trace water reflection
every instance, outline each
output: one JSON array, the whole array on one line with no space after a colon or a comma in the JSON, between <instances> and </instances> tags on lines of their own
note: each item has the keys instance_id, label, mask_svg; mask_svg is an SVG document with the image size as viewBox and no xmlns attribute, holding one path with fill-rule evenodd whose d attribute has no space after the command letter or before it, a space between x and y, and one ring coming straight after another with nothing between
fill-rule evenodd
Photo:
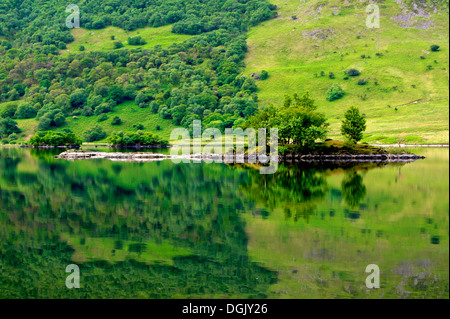
<instances>
[{"instance_id":1,"label":"water reflection","mask_svg":"<svg viewBox=\"0 0 450 319\"><path fill-rule=\"evenodd\" d=\"M224 164L174 164L170 161L147 163L122 163L103 160L75 161L56 160L52 157L59 151L0 149L0 297L62 297L83 298L87 297L112 298L130 297L153 298L199 297L252 298L283 297L275 287L297 285L300 281L296 277L309 274L312 279L316 270L298 269L297 261L302 265L313 260L332 263L326 267L348 272L335 277L338 287L326 283L323 272L313 282L320 287L318 297L325 297L330 293L339 298L346 293L345 280L356 282L354 269L342 260L357 259L378 245L377 240L384 240L397 247L399 240L410 240L411 224L400 224L402 237L389 238L386 234L392 230L380 220L371 220L372 214L392 199L397 210L401 212L406 191L384 198L389 189L390 177L379 177L380 190L370 194L365 180L368 172L384 172L378 166L369 163L359 167L309 164L280 166L276 175L260 175L258 170L242 166L230 167ZM434 256L439 266L448 262L448 250L440 248L448 241L448 216L442 215L440 206L433 200L431 205L435 205L433 224L421 228L421 236L429 236L428 243L439 249ZM82 289L68 290L65 286L65 267L72 263L80 264L82 271ZM297 289L288 290L292 297L305 297L305 291ZM330 240L349 251L343 252L326 246ZM357 254L348 244L349 236L358 242ZM370 221L365 225L343 224L345 220ZM413 252L415 257L430 253L421 248ZM397 249L389 249L385 256L393 255ZM308 244L298 246L300 237ZM362 292L352 286L346 290L356 289L355 296ZM448 284L448 270L443 275ZM417 197L415 207L421 210ZM445 287L445 282L439 281L439 286Z\"/></svg>"}]
</instances>

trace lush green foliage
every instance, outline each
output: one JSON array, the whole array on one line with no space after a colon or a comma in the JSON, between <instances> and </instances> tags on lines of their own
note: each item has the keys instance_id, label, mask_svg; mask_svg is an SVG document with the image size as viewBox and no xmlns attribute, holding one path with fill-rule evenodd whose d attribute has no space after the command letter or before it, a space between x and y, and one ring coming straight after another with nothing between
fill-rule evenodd
<instances>
[{"instance_id":1,"label":"lush green foliage","mask_svg":"<svg viewBox=\"0 0 450 319\"><path fill-rule=\"evenodd\" d=\"M326 93L326 99L329 101L333 101L342 98L345 94L345 92L338 84L334 83L334 84L330 86Z\"/></svg>"},{"instance_id":2,"label":"lush green foliage","mask_svg":"<svg viewBox=\"0 0 450 319\"><path fill-rule=\"evenodd\" d=\"M161 138L153 133L139 131L137 132L130 132L126 133L122 132L116 133L108 137L107 140L108 143L114 146L164 146L168 145L168 141Z\"/></svg>"},{"instance_id":3,"label":"lush green foliage","mask_svg":"<svg viewBox=\"0 0 450 319\"><path fill-rule=\"evenodd\" d=\"M116 105L128 100L135 100L140 107L150 107L149 112L157 113L164 119L173 119L176 124L189 127L194 119L202 119L210 113L217 113L233 120L224 120L222 127L231 127L249 113L244 110L251 104L253 109L257 99L255 80L241 76L246 49L245 32L250 27L275 15L275 7L264 0L247 0L239 1L213 0L187 2L183 0L164 1L156 0L151 3L134 0L121 3L114 1L84 1L78 4L82 9L81 26L88 29L100 29L110 25L129 30L149 26L156 27L173 23L174 33L197 35L181 43L173 44L167 50L157 46L151 50L135 49L111 50L107 52L89 51L58 55L74 38L63 22L67 16L64 5L55 0L43 2L36 0L28 0L20 7L11 2L1 3L0 8L0 35L5 39L0 47L0 102L23 100L38 111L39 130L47 130L64 125L66 116L90 116L112 111ZM146 41L140 36L129 37L129 44L139 46ZM115 43L116 49L122 46Z\"/></svg>"},{"instance_id":4,"label":"lush green foliage","mask_svg":"<svg viewBox=\"0 0 450 319\"><path fill-rule=\"evenodd\" d=\"M2 119L0 122L0 137L4 136L8 137L10 135L14 133L19 133L21 132L20 128L17 127L17 122L13 120L10 118L5 118L7 119Z\"/></svg>"},{"instance_id":5,"label":"lush green foliage","mask_svg":"<svg viewBox=\"0 0 450 319\"><path fill-rule=\"evenodd\" d=\"M313 148L317 139L325 139L328 126L325 115L316 111L316 105L307 92L301 97L294 93L293 99L287 97L283 106L278 108L271 106L259 111L247 120L243 125L244 128L252 127L253 129L265 128L268 133L271 128L278 128L278 136L280 144L295 144L303 148Z\"/></svg>"},{"instance_id":6,"label":"lush green foliage","mask_svg":"<svg viewBox=\"0 0 450 319\"><path fill-rule=\"evenodd\" d=\"M50 131L40 132L30 138L29 144L33 146L74 146L81 145L82 141L75 134L71 133L67 133Z\"/></svg>"},{"instance_id":7,"label":"lush green foliage","mask_svg":"<svg viewBox=\"0 0 450 319\"><path fill-rule=\"evenodd\" d=\"M439 45L434 45L436 44L430 46L431 51L438 51L440 47Z\"/></svg>"},{"instance_id":8,"label":"lush green foliage","mask_svg":"<svg viewBox=\"0 0 450 319\"><path fill-rule=\"evenodd\" d=\"M362 73L360 71L354 68L353 68L346 70L346 74L350 76L358 76Z\"/></svg>"},{"instance_id":9,"label":"lush green foliage","mask_svg":"<svg viewBox=\"0 0 450 319\"><path fill-rule=\"evenodd\" d=\"M86 131L84 136L86 141L89 142L99 141L105 138L106 138L107 134L100 126L94 126L94 127Z\"/></svg>"},{"instance_id":10,"label":"lush green foliage","mask_svg":"<svg viewBox=\"0 0 450 319\"><path fill-rule=\"evenodd\" d=\"M21 104L17 109L14 116L18 119L26 119L33 118L37 115L37 111L35 108L28 104Z\"/></svg>"},{"instance_id":11,"label":"lush green foliage","mask_svg":"<svg viewBox=\"0 0 450 319\"><path fill-rule=\"evenodd\" d=\"M363 137L363 133L366 129L366 121L363 115L360 114L359 109L355 107L351 107L345 112L344 117L341 128L341 133L352 142L356 142L360 141Z\"/></svg>"}]
</instances>

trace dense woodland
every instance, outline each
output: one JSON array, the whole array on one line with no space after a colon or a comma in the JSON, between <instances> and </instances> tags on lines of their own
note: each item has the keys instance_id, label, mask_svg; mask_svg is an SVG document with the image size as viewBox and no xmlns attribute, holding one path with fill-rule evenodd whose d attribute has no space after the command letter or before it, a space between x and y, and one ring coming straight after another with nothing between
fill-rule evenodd
<instances>
[{"instance_id":1,"label":"dense woodland","mask_svg":"<svg viewBox=\"0 0 450 319\"><path fill-rule=\"evenodd\" d=\"M44 131L64 125L66 116L93 116L112 111L116 105L128 100L134 100L141 107L188 128L194 119L202 119L205 126L214 126L222 129L240 124L257 110L256 84L252 78L241 76L244 55L247 49L244 32L254 25L275 15L275 7L264 0L220 0L186 1L182 0L164 1L160 0L148 1L141 0L123 1L80 1L81 26L88 29L99 29L110 25L129 30L149 26L156 27L173 23L173 33L196 35L181 43L172 45L165 50L158 46L150 50L124 48L107 52L88 52L59 54L73 38L65 24L67 3L54 0L3 1L0 5L0 35L3 39L0 48L0 102L19 101L8 105L1 114L1 118L38 118L39 124L38 129ZM2 135L7 136L12 133L2 130Z\"/></svg>"}]
</instances>

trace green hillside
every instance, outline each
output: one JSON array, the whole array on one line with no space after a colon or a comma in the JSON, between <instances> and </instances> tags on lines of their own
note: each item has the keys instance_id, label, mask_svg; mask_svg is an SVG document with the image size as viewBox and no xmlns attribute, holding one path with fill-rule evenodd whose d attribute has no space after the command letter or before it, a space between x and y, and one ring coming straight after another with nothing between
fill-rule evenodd
<instances>
[{"instance_id":1,"label":"green hillside","mask_svg":"<svg viewBox=\"0 0 450 319\"><path fill-rule=\"evenodd\" d=\"M0 5L0 21L5 25L0 31L0 111L2 118L13 117L21 130L16 141L23 142L40 129L62 130L69 129L81 136L94 125L100 125L109 134L118 130L132 130L134 124L143 124L146 130L168 137L172 127L181 126L188 128L194 119L201 119L205 126L215 126L222 129L240 125L259 108L271 105L281 105L285 96L308 91L330 123L329 137L341 139L340 126L343 114L351 106L358 106L366 118L368 126L362 142L379 143L394 143L401 142L423 144L449 142L449 80L448 2L431 0L378 0L380 15L380 28L367 28L366 23L368 1L352 0L312 0L297 2L281 0L216 1L196 2L183 6L183 0L176 0L178 11L159 0L160 6L142 7L138 0L104 9L98 0L83 3L86 12L80 29L69 29L64 25L65 6L53 0L42 6L34 0L33 15L26 15L27 10L10 2ZM4 110L12 105L34 108L36 115L25 119L12 113L5 115ZM325 97L331 85L339 85L346 93L342 98L330 102ZM111 118L119 116L124 123L120 126L111 126ZM129 45L128 40L138 37L146 41L139 45ZM65 116L65 124L56 123L54 115ZM348 69L358 69L360 76L346 75ZM100 123L98 119L100 113L107 113L108 120ZM268 71L268 79L260 79L261 70ZM43 120L50 120L50 126L38 127ZM10 132L0 137L7 143ZM439 50L431 51L431 45L439 45ZM120 41L122 48L114 47Z\"/></svg>"},{"instance_id":2,"label":"green hillside","mask_svg":"<svg viewBox=\"0 0 450 319\"><path fill-rule=\"evenodd\" d=\"M270 0L277 8L278 16L251 29L248 33L248 52L246 58L246 76L265 70L269 73L268 80L257 81L260 107L271 104L280 105L286 93L309 91L319 106L319 110L326 114L331 125L330 137L339 137L340 121L345 110L352 105L360 107L367 119L367 129L364 142L396 143L399 138L411 143L449 143L448 77L449 73L448 11L440 6L435 9L430 5L423 9L411 10L412 6L400 1L387 0L377 1L380 9L380 28L366 28L366 8L370 1L350 0L300 1ZM334 83L339 84L346 93L343 98L330 102L325 99L327 89ZM345 71L351 68L359 69L361 75L345 79ZM441 46L438 52L431 52L429 47L434 44ZM358 85L359 79L366 79L366 85ZM329 72L334 73L334 80L329 77Z\"/></svg>"},{"instance_id":3,"label":"green hillside","mask_svg":"<svg viewBox=\"0 0 450 319\"><path fill-rule=\"evenodd\" d=\"M181 42L190 37L189 35L175 34L171 32L173 26L170 25L157 28L148 27L132 31L127 31L117 27L110 26L104 29L96 30L88 30L83 28L73 29L70 31L75 40L67 45L67 49L61 51L61 53L74 52L80 52L80 46L84 47L86 51L108 50L112 50L115 41L119 41L123 43L124 47L131 49L138 46L132 46L127 42L129 37L134 37L141 36L147 43L143 45L139 45L139 47L149 49L157 45L159 45L165 48L170 46L173 43Z\"/></svg>"}]
</instances>

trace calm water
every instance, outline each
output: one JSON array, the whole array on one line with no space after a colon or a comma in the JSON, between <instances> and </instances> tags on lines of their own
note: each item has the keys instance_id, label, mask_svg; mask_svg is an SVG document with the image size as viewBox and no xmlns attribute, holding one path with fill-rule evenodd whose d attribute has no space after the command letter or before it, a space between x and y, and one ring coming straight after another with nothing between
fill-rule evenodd
<instances>
[{"instance_id":1,"label":"calm water","mask_svg":"<svg viewBox=\"0 0 450 319\"><path fill-rule=\"evenodd\" d=\"M261 175L255 168L220 164L175 164L170 161L147 163L127 163L97 160L71 162L53 159L55 152L0 148L0 298L341 298L449 298L449 149L431 149L415 150L428 157L424 160L404 165L329 167L308 165L280 167L275 175ZM66 267L69 263L79 265L81 272L81 289L66 289ZM371 290L365 287L366 267L369 263L379 265L381 288Z\"/></svg>"}]
</instances>

